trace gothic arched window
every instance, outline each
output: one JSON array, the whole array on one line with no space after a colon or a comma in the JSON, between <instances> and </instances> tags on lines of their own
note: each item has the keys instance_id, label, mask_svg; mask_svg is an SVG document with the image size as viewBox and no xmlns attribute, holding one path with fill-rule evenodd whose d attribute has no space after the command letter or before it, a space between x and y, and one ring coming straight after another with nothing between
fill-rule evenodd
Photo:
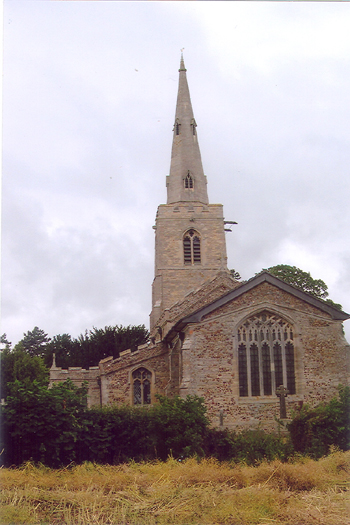
<instances>
[{"instance_id":1,"label":"gothic arched window","mask_svg":"<svg viewBox=\"0 0 350 525\"><path fill-rule=\"evenodd\" d=\"M200 236L196 231L191 229L185 235L183 240L184 260L184 264L186 265L201 264L201 255Z\"/></svg>"},{"instance_id":2,"label":"gothic arched window","mask_svg":"<svg viewBox=\"0 0 350 525\"><path fill-rule=\"evenodd\" d=\"M194 185L194 182L192 177L189 171L188 170L187 176L186 176L184 181L186 190L187 189L193 189Z\"/></svg>"},{"instance_id":3,"label":"gothic arched window","mask_svg":"<svg viewBox=\"0 0 350 525\"><path fill-rule=\"evenodd\" d=\"M292 326L282 318L270 312L265 311L251 317L240 326L237 333L238 345L239 395L243 397L252 396L266 396L275 395L276 389L282 384L288 389L290 394L296 394L293 331Z\"/></svg>"},{"instance_id":4,"label":"gothic arched window","mask_svg":"<svg viewBox=\"0 0 350 525\"><path fill-rule=\"evenodd\" d=\"M139 368L132 373L133 405L142 405L151 404L151 372L144 368Z\"/></svg>"}]
</instances>

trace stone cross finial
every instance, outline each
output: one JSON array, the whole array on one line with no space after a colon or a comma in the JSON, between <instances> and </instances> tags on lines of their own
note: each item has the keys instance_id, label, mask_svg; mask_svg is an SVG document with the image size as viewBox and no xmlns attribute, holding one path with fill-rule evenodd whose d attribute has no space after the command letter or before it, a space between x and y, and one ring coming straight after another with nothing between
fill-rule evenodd
<instances>
[{"instance_id":1,"label":"stone cross finial","mask_svg":"<svg viewBox=\"0 0 350 525\"><path fill-rule=\"evenodd\" d=\"M288 389L285 388L284 385L280 385L276 390L276 394L279 398L280 404L280 419L286 419L287 415L286 414L286 404L285 399L289 393Z\"/></svg>"}]
</instances>

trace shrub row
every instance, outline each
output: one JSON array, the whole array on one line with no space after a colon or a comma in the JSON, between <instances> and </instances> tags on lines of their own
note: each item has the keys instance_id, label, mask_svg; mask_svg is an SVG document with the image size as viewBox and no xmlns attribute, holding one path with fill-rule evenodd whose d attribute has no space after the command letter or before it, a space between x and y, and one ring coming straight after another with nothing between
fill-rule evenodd
<instances>
[{"instance_id":1,"label":"shrub row","mask_svg":"<svg viewBox=\"0 0 350 525\"><path fill-rule=\"evenodd\" d=\"M201 457L210 456L222 461L226 460L243 461L251 465L264 459L271 460L275 459L286 460L295 452L307 454L317 458L327 453L332 444L343 450L349 449L349 410L350 388L341 388L339 399L312 409L305 407L295 415L289 426L290 437L286 438L257 430L238 433L226 430L211 429L206 414L206 409L202 399L195 396L189 396L185 399L159 397L159 402L152 407L142 408L108 406L100 408L86 409L86 388L77 388L69 380L50 389L35 382L29 387L17 381L11 387L11 392L2 411L1 459L4 466L19 465L28 460L39 462L54 468L74 462L79 463L87 461L103 464L117 464L130 460L140 461L157 459L165 460L170 456L179 459L195 456Z\"/></svg>"}]
</instances>

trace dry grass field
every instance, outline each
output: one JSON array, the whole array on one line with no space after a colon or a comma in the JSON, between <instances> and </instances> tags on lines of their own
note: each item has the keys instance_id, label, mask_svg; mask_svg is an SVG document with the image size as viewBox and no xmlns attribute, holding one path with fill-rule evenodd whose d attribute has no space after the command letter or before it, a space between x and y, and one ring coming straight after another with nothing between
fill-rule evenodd
<instances>
[{"instance_id":1,"label":"dry grass field","mask_svg":"<svg viewBox=\"0 0 350 525\"><path fill-rule=\"evenodd\" d=\"M178 462L171 458L165 463L131 463L118 466L102 466L89 463L57 470L27 464L22 468L1 470L2 499L0 521L1 525L18 524L127 525L184 524L209 525L219 524L236 525L310 525L350 525L349 485L350 453L335 452L320 460L301 459L292 463L271 462L252 467L230 463L220 463L209 459L198 462L194 459Z\"/></svg>"}]
</instances>

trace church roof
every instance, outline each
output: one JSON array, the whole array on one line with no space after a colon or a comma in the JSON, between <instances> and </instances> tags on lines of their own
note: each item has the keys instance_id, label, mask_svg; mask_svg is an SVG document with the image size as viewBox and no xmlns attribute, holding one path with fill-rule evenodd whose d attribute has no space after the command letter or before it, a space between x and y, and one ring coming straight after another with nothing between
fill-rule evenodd
<instances>
[{"instance_id":1,"label":"church roof","mask_svg":"<svg viewBox=\"0 0 350 525\"><path fill-rule=\"evenodd\" d=\"M343 311L333 306L322 300L318 299L310 294L303 291L285 282L266 271L263 271L258 274L238 287L195 312L181 319L174 327L174 331L181 331L186 324L191 323L200 322L204 317L217 309L247 292L264 282L266 282L294 296L328 314L335 320L339 320L343 321L349 319L350 315Z\"/></svg>"}]
</instances>

